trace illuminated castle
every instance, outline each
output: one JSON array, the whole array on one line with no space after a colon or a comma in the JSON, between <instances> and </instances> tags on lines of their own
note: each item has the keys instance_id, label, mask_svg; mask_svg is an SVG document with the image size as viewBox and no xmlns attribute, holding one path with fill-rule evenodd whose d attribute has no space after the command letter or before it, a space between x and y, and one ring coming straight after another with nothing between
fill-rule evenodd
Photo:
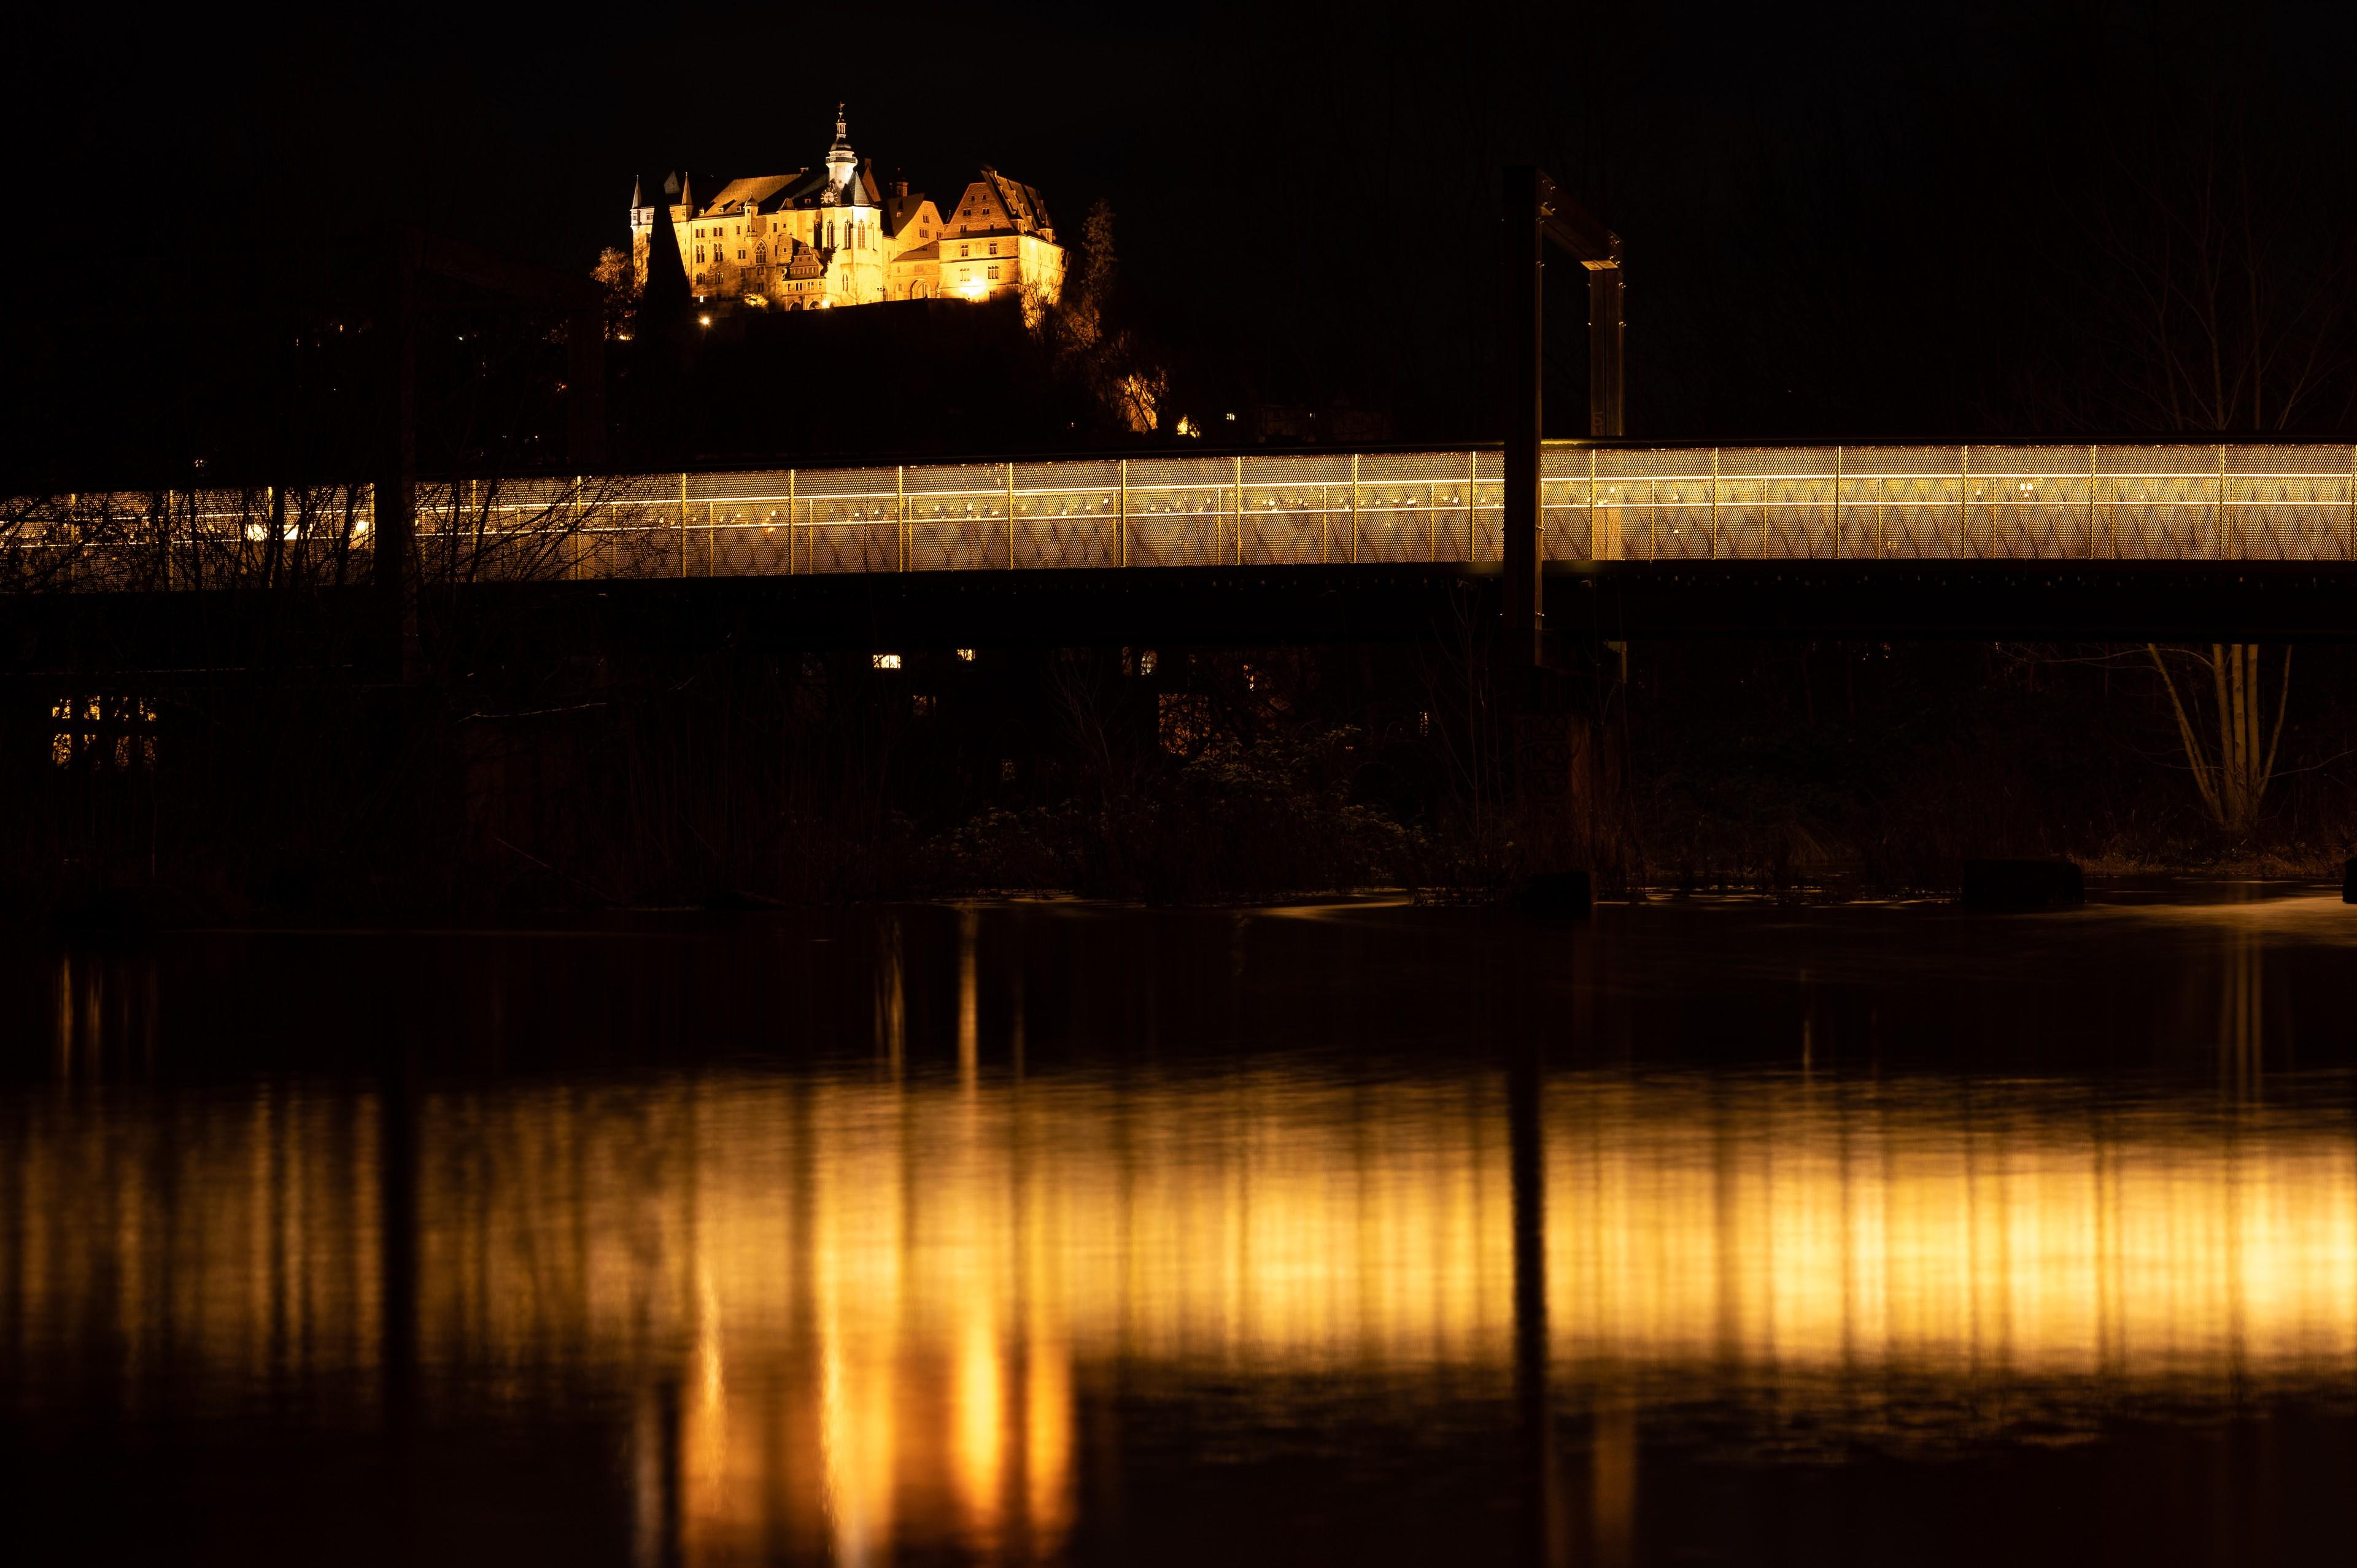
<instances>
[{"instance_id":1,"label":"illuminated castle","mask_svg":"<svg viewBox=\"0 0 2357 1568\"><path fill-rule=\"evenodd\" d=\"M945 219L931 199L897 180L888 193L879 188L869 161L855 156L839 105L834 139L821 168L733 180L700 206L684 173L665 178L659 205L647 203L634 186L630 209L634 265L643 287L657 213L667 206L693 293L701 300L737 301L758 308L816 309L908 299L1023 297L1052 302L1060 292L1065 261L1044 202L1037 191L985 166Z\"/></svg>"}]
</instances>

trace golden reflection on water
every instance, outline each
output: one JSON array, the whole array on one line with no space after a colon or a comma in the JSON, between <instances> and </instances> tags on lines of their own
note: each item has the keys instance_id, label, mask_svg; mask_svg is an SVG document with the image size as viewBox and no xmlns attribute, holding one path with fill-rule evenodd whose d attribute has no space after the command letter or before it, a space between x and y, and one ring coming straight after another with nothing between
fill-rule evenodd
<instances>
[{"instance_id":1,"label":"golden reflection on water","mask_svg":"<svg viewBox=\"0 0 2357 1568\"><path fill-rule=\"evenodd\" d=\"M641 1548L694 1563L808 1550L858 1563L930 1541L1016 1561L1051 1554L1073 1526L1082 1402L1110 1369L1270 1391L1299 1373L1493 1372L1500 1391L1515 1357L1512 1180L1502 1078L1367 1083L1268 1069L1212 1077L1011 1079L967 1058L962 1005L958 1072L920 1081L761 1077L421 1094L404 1110L373 1095L273 1087L239 1101L113 1099L83 1089L0 1102L6 1238L1 1382L28 1412L90 1401L98 1364L117 1403L135 1410L195 1380L226 1398L323 1382L363 1410L381 1397L387 1279L414 1277L418 1404L450 1414L598 1390L626 1402ZM2357 1367L2357 1146L2344 1115L2243 1102L2103 1099L2083 1082L1857 1081L1558 1074L1544 1094L1547 1342L1558 1398L1590 1402L1597 1530L1625 1530L1639 1422L1671 1399L1761 1400L1872 1428L1890 1398L1997 1386L2089 1403L2347 1379ZM415 1237L389 1237L381 1154L396 1134L414 1151Z\"/></svg>"}]
</instances>

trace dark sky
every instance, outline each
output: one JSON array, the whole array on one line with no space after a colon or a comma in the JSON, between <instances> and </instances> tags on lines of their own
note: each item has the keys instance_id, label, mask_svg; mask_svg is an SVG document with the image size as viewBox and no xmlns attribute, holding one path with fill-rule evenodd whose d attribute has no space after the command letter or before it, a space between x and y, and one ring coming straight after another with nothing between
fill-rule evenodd
<instances>
[{"instance_id":1,"label":"dark sky","mask_svg":"<svg viewBox=\"0 0 2357 1568\"><path fill-rule=\"evenodd\" d=\"M396 215L573 270L619 240L632 172L683 165L706 177L814 162L845 100L857 149L924 187L952 192L984 161L1042 188L1068 231L1096 198L1116 211L1127 315L1214 395L1371 403L1394 410L1409 434L1484 427L1500 165L1535 156L1627 241L1634 428L1657 435L1951 433L2036 424L2023 392L2102 283L2085 237L2091 204L2168 166L2187 125L2224 125L2237 156L2284 199L2285 246L2319 255L2341 242L2357 27L2346 5L2046 4L1744 7L1548 6L768 6L742 12L576 6L536 19L488 19L489 7L367 7L304 22L230 19L191 9L156 20L92 6L19 38L7 136L17 200L60 215L19 229L62 242L14 248L12 286L33 310L91 309L193 251Z\"/></svg>"}]
</instances>

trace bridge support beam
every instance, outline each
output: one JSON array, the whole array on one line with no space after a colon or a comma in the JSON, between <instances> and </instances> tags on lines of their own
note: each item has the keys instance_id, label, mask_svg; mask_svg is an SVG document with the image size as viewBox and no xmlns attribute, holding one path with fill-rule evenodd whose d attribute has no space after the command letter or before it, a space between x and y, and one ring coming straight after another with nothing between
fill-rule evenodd
<instances>
[{"instance_id":1,"label":"bridge support beam","mask_svg":"<svg viewBox=\"0 0 2357 1568\"><path fill-rule=\"evenodd\" d=\"M1539 218L1544 177L1534 166L1510 166L1505 175L1506 248L1504 317L1507 405L1504 446L1502 547L1505 590L1504 622L1508 660L1516 666L1540 663L1544 611L1541 571L1541 459L1543 435L1544 238Z\"/></svg>"},{"instance_id":2,"label":"bridge support beam","mask_svg":"<svg viewBox=\"0 0 2357 1568\"><path fill-rule=\"evenodd\" d=\"M604 299L595 284L515 262L443 237L399 225L389 234L376 307L380 414L371 482L373 582L382 621L380 679L399 684L414 682L421 667L414 550L414 508L418 412L416 355L424 283L433 279L447 295L452 286L506 309L554 317L563 323L566 341L567 458L575 474L596 468L605 461Z\"/></svg>"},{"instance_id":3,"label":"bridge support beam","mask_svg":"<svg viewBox=\"0 0 2357 1568\"><path fill-rule=\"evenodd\" d=\"M1620 242L1562 193L1545 173L1534 166L1510 166L1504 172L1502 191L1506 231L1502 327L1505 335L1503 362L1506 399L1502 548L1505 587L1504 624L1509 661L1526 668L1547 662L1542 571L1542 481L1544 350L1544 274L1546 246L1553 242L1578 261L1587 273L1589 328L1589 436L1609 440L1623 435L1624 344Z\"/></svg>"},{"instance_id":4,"label":"bridge support beam","mask_svg":"<svg viewBox=\"0 0 2357 1568\"><path fill-rule=\"evenodd\" d=\"M388 252L375 331L379 339L381 413L371 492L371 540L373 584L379 618L378 680L404 684L415 678L420 660L416 599L411 564L414 549L416 451L416 347L421 240L414 231L396 231Z\"/></svg>"}]
</instances>

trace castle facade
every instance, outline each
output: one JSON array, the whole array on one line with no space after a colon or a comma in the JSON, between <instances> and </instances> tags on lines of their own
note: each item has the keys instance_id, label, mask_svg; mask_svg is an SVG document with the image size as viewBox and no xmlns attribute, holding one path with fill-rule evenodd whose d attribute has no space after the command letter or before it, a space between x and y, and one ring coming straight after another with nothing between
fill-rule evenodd
<instances>
[{"instance_id":1,"label":"castle facade","mask_svg":"<svg viewBox=\"0 0 2357 1568\"><path fill-rule=\"evenodd\" d=\"M856 156L839 107L834 143L820 167L729 181L706 203L699 204L685 173L667 177L653 204L634 187L630 214L637 279L644 287L654 223L667 219L674 230L693 292L699 299L782 310L834 308L894 300L1028 298L1052 303L1060 292L1065 258L1039 192L985 166L946 211L902 180L879 188L869 160Z\"/></svg>"}]
</instances>

